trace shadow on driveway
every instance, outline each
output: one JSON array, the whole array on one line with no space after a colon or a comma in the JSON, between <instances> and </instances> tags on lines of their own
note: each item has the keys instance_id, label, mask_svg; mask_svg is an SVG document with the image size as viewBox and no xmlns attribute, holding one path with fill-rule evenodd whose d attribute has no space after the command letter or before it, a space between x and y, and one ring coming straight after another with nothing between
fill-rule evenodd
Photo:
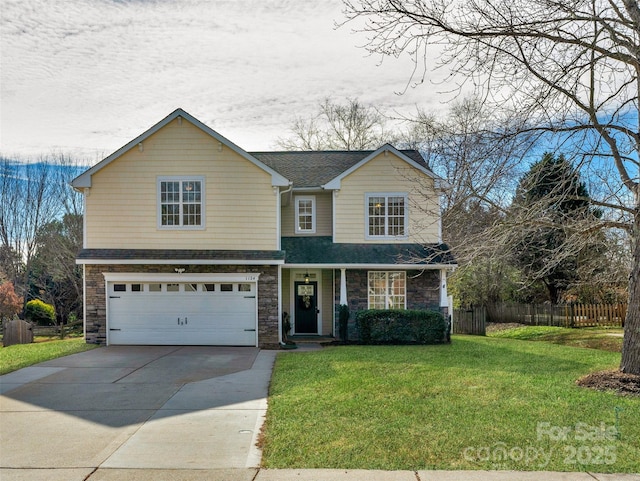
<instances>
[{"instance_id":1,"label":"shadow on driveway","mask_svg":"<svg viewBox=\"0 0 640 481\"><path fill-rule=\"evenodd\" d=\"M258 465L260 460L254 444L265 413L269 381L275 352L246 347L109 346L53 360L0 377L0 420L1 468L33 467L38 468L93 467L157 467L198 469Z\"/></svg>"}]
</instances>

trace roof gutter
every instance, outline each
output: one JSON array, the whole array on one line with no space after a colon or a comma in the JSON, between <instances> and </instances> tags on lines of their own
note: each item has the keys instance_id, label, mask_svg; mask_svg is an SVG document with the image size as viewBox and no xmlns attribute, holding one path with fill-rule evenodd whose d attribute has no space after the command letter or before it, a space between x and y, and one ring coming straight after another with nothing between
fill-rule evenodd
<instances>
[{"instance_id":1,"label":"roof gutter","mask_svg":"<svg viewBox=\"0 0 640 481\"><path fill-rule=\"evenodd\" d=\"M440 270L444 269L453 271L457 268L457 264L339 264L341 263L332 264L296 263L298 264L284 264L282 268L301 269L311 268L320 269L339 269L343 268L348 269L378 269L423 270Z\"/></svg>"}]
</instances>

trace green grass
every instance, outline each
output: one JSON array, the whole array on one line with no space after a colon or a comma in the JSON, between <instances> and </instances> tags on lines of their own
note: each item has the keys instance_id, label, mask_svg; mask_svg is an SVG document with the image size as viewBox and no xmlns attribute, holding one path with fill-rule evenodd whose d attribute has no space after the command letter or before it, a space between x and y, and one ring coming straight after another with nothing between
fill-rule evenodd
<instances>
[{"instance_id":1,"label":"green grass","mask_svg":"<svg viewBox=\"0 0 640 481\"><path fill-rule=\"evenodd\" d=\"M403 469L493 469L622 472L640 472L640 399L577 387L574 380L592 371L617 368L620 354L598 350L567 347L549 343L454 335L452 345L424 346L355 346L333 347L314 352L286 352L278 355L270 389L269 408L263 434L263 465L269 468ZM566 439L554 439L547 433L569 428ZM618 408L621 440L612 435Z\"/></svg>"},{"instance_id":2,"label":"green grass","mask_svg":"<svg viewBox=\"0 0 640 481\"><path fill-rule=\"evenodd\" d=\"M98 346L93 344L88 344L82 339L72 339L68 340L60 340L27 344L19 344L0 348L0 375L4 374L45 361L64 356L93 349Z\"/></svg>"},{"instance_id":3,"label":"green grass","mask_svg":"<svg viewBox=\"0 0 640 481\"><path fill-rule=\"evenodd\" d=\"M622 335L624 330L620 328L570 328L539 326L526 326L512 329L499 330L488 334L491 337L495 337L505 339L512 339L538 341L545 341L569 346L599 349L615 352L621 352L623 340Z\"/></svg>"}]
</instances>

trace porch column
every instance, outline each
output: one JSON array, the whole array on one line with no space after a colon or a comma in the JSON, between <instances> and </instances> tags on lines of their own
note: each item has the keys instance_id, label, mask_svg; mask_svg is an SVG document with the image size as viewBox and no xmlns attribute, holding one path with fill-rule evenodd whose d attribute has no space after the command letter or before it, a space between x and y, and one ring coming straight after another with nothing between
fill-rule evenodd
<instances>
[{"instance_id":1,"label":"porch column","mask_svg":"<svg viewBox=\"0 0 640 481\"><path fill-rule=\"evenodd\" d=\"M447 291L447 271L444 269L440 269L440 307L446 307L449 305L449 301Z\"/></svg>"},{"instance_id":2,"label":"porch column","mask_svg":"<svg viewBox=\"0 0 640 481\"><path fill-rule=\"evenodd\" d=\"M341 268L340 271L341 271L340 286L340 304L343 305L348 305L347 293L346 282L346 268Z\"/></svg>"}]
</instances>

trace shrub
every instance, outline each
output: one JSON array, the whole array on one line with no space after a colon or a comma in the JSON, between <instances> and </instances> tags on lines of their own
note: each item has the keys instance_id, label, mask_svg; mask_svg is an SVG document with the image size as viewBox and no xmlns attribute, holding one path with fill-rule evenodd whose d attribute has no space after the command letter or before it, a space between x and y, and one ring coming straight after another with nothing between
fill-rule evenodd
<instances>
[{"instance_id":1,"label":"shrub","mask_svg":"<svg viewBox=\"0 0 640 481\"><path fill-rule=\"evenodd\" d=\"M440 312L424 310L363 310L356 313L356 324L359 334L359 342L363 344L433 344L446 342L446 320Z\"/></svg>"},{"instance_id":2,"label":"shrub","mask_svg":"<svg viewBox=\"0 0 640 481\"><path fill-rule=\"evenodd\" d=\"M22 310L23 298L18 296L15 292L13 283L9 282L6 282L0 285L0 321L7 319L11 319Z\"/></svg>"},{"instance_id":3,"label":"shrub","mask_svg":"<svg viewBox=\"0 0 640 481\"><path fill-rule=\"evenodd\" d=\"M30 321L40 325L46 325L55 324L56 317L55 316L55 310L53 306L37 299L27 302L25 309L25 317Z\"/></svg>"}]
</instances>

